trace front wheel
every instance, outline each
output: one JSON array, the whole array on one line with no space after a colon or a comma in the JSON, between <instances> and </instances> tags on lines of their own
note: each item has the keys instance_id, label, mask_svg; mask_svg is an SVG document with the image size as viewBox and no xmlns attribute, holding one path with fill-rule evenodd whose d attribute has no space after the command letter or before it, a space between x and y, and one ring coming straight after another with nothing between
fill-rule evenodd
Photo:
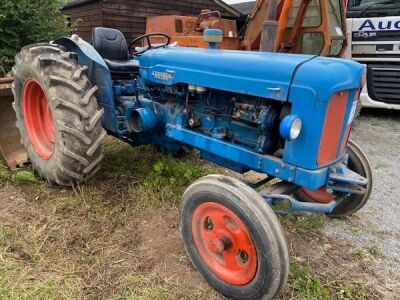
<instances>
[{"instance_id":1,"label":"front wheel","mask_svg":"<svg viewBox=\"0 0 400 300\"><path fill-rule=\"evenodd\" d=\"M193 264L207 281L217 290L230 299L273 299L280 293L286 282L288 274L289 260L286 242L279 222L272 210L256 192L238 180L229 177L217 175L212 175L201 178L190 186L184 194L180 214L180 229L186 250Z\"/></svg>"},{"instance_id":2,"label":"front wheel","mask_svg":"<svg viewBox=\"0 0 400 300\"><path fill-rule=\"evenodd\" d=\"M328 216L333 217L344 217L352 214L362 209L369 199L370 198L373 186L373 178L370 164L366 156L357 144L350 140L348 143L347 152L349 156L348 161L348 168L369 180L365 188L365 193L361 195L357 194L353 194L344 199ZM335 195L327 193L325 188L317 191L311 191L302 189L296 192L296 197L300 200L306 202L313 202L328 203L335 199Z\"/></svg>"}]
</instances>

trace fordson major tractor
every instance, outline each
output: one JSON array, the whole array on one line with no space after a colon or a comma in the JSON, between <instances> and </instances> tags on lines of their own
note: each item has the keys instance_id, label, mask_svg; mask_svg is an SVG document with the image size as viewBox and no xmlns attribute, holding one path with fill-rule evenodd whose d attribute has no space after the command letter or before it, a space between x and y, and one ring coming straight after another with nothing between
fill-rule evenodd
<instances>
[{"instance_id":1,"label":"fordson major tractor","mask_svg":"<svg viewBox=\"0 0 400 300\"><path fill-rule=\"evenodd\" d=\"M68 186L84 183L98 171L103 157L102 140L108 133L132 145L155 144L172 153L179 152L184 146L198 149L202 158L240 173L252 170L269 176L251 187L241 180L219 175L206 176L194 182L184 193L180 213L180 230L187 253L196 268L215 289L230 299L272 299L278 296L286 282L289 268L289 257L285 237L274 211L280 213L307 211L325 213L331 216L346 216L362 208L370 196L372 179L369 163L360 149L349 137L360 90L365 80L365 68L356 62L316 56L224 50L216 50L215 43L222 40L218 29L204 31L204 38L210 45L210 49L196 49L170 45L168 36L158 33L141 36L128 44L120 31L106 28L94 28L91 45L75 35L70 38L60 38L50 43L25 46L16 57L13 75L14 108L21 139L34 170L43 178L52 184ZM151 44L153 36L166 38L165 44ZM135 47L136 43L145 40L147 47Z\"/></svg>"}]
</instances>

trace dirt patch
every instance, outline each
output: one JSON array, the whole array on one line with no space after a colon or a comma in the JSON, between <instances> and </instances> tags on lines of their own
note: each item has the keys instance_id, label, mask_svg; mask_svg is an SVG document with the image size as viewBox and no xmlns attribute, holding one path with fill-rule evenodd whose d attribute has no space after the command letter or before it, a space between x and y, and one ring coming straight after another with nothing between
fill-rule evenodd
<instances>
[{"instance_id":1,"label":"dirt patch","mask_svg":"<svg viewBox=\"0 0 400 300\"><path fill-rule=\"evenodd\" d=\"M7 220L12 220L16 218L16 216L20 216L24 210L25 204L25 198L21 197L18 191L13 188L9 186L4 186L6 187L0 188L0 220L1 224L7 224Z\"/></svg>"}]
</instances>

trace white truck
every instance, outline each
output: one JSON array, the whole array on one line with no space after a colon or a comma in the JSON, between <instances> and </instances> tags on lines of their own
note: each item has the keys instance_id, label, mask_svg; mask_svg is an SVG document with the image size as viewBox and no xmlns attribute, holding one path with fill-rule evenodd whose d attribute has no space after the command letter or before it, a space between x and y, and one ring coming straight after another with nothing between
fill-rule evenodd
<instances>
[{"instance_id":1,"label":"white truck","mask_svg":"<svg viewBox=\"0 0 400 300\"><path fill-rule=\"evenodd\" d=\"M400 109L400 0L348 0L347 20L348 38L349 46L345 57L367 65L367 83L360 96L362 107L371 107L393 109Z\"/></svg>"}]
</instances>

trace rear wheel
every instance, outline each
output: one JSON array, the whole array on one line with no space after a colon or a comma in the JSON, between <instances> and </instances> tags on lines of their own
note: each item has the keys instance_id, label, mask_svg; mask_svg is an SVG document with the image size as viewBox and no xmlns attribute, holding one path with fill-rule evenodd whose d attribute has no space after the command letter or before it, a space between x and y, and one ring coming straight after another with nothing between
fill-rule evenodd
<instances>
[{"instance_id":1,"label":"rear wheel","mask_svg":"<svg viewBox=\"0 0 400 300\"><path fill-rule=\"evenodd\" d=\"M92 87L86 75L87 68L79 66L73 58L73 54L63 50L61 46L50 44L38 44L25 47L16 57L16 64L13 69L14 82L13 91L15 100L13 105L17 118L17 125L21 134L21 142L27 150L28 156L36 172L50 183L68 186L83 182L95 174L99 167L103 154L100 142L106 133L101 127L100 122L104 110L98 108L95 93L98 87Z\"/></svg>"},{"instance_id":2,"label":"rear wheel","mask_svg":"<svg viewBox=\"0 0 400 300\"><path fill-rule=\"evenodd\" d=\"M186 250L193 264L208 282L217 290L230 299L273 299L279 294L286 282L288 274L289 261L286 243L280 224L272 210L258 194L239 180L219 175L210 175L202 178L191 185L184 194L180 214L180 228Z\"/></svg>"},{"instance_id":3,"label":"rear wheel","mask_svg":"<svg viewBox=\"0 0 400 300\"><path fill-rule=\"evenodd\" d=\"M372 172L369 161L363 152L357 144L349 140L348 145L347 152L349 156L348 163L348 168L369 180L365 188L365 194L360 195L358 194L352 194L346 198L328 215L332 217L344 217L352 214L363 208L368 201L371 195L373 184ZM328 203L336 198L336 196L326 191L326 189L322 189L315 191L305 190L303 189L296 192L296 197L300 200L306 202L311 202Z\"/></svg>"}]
</instances>

